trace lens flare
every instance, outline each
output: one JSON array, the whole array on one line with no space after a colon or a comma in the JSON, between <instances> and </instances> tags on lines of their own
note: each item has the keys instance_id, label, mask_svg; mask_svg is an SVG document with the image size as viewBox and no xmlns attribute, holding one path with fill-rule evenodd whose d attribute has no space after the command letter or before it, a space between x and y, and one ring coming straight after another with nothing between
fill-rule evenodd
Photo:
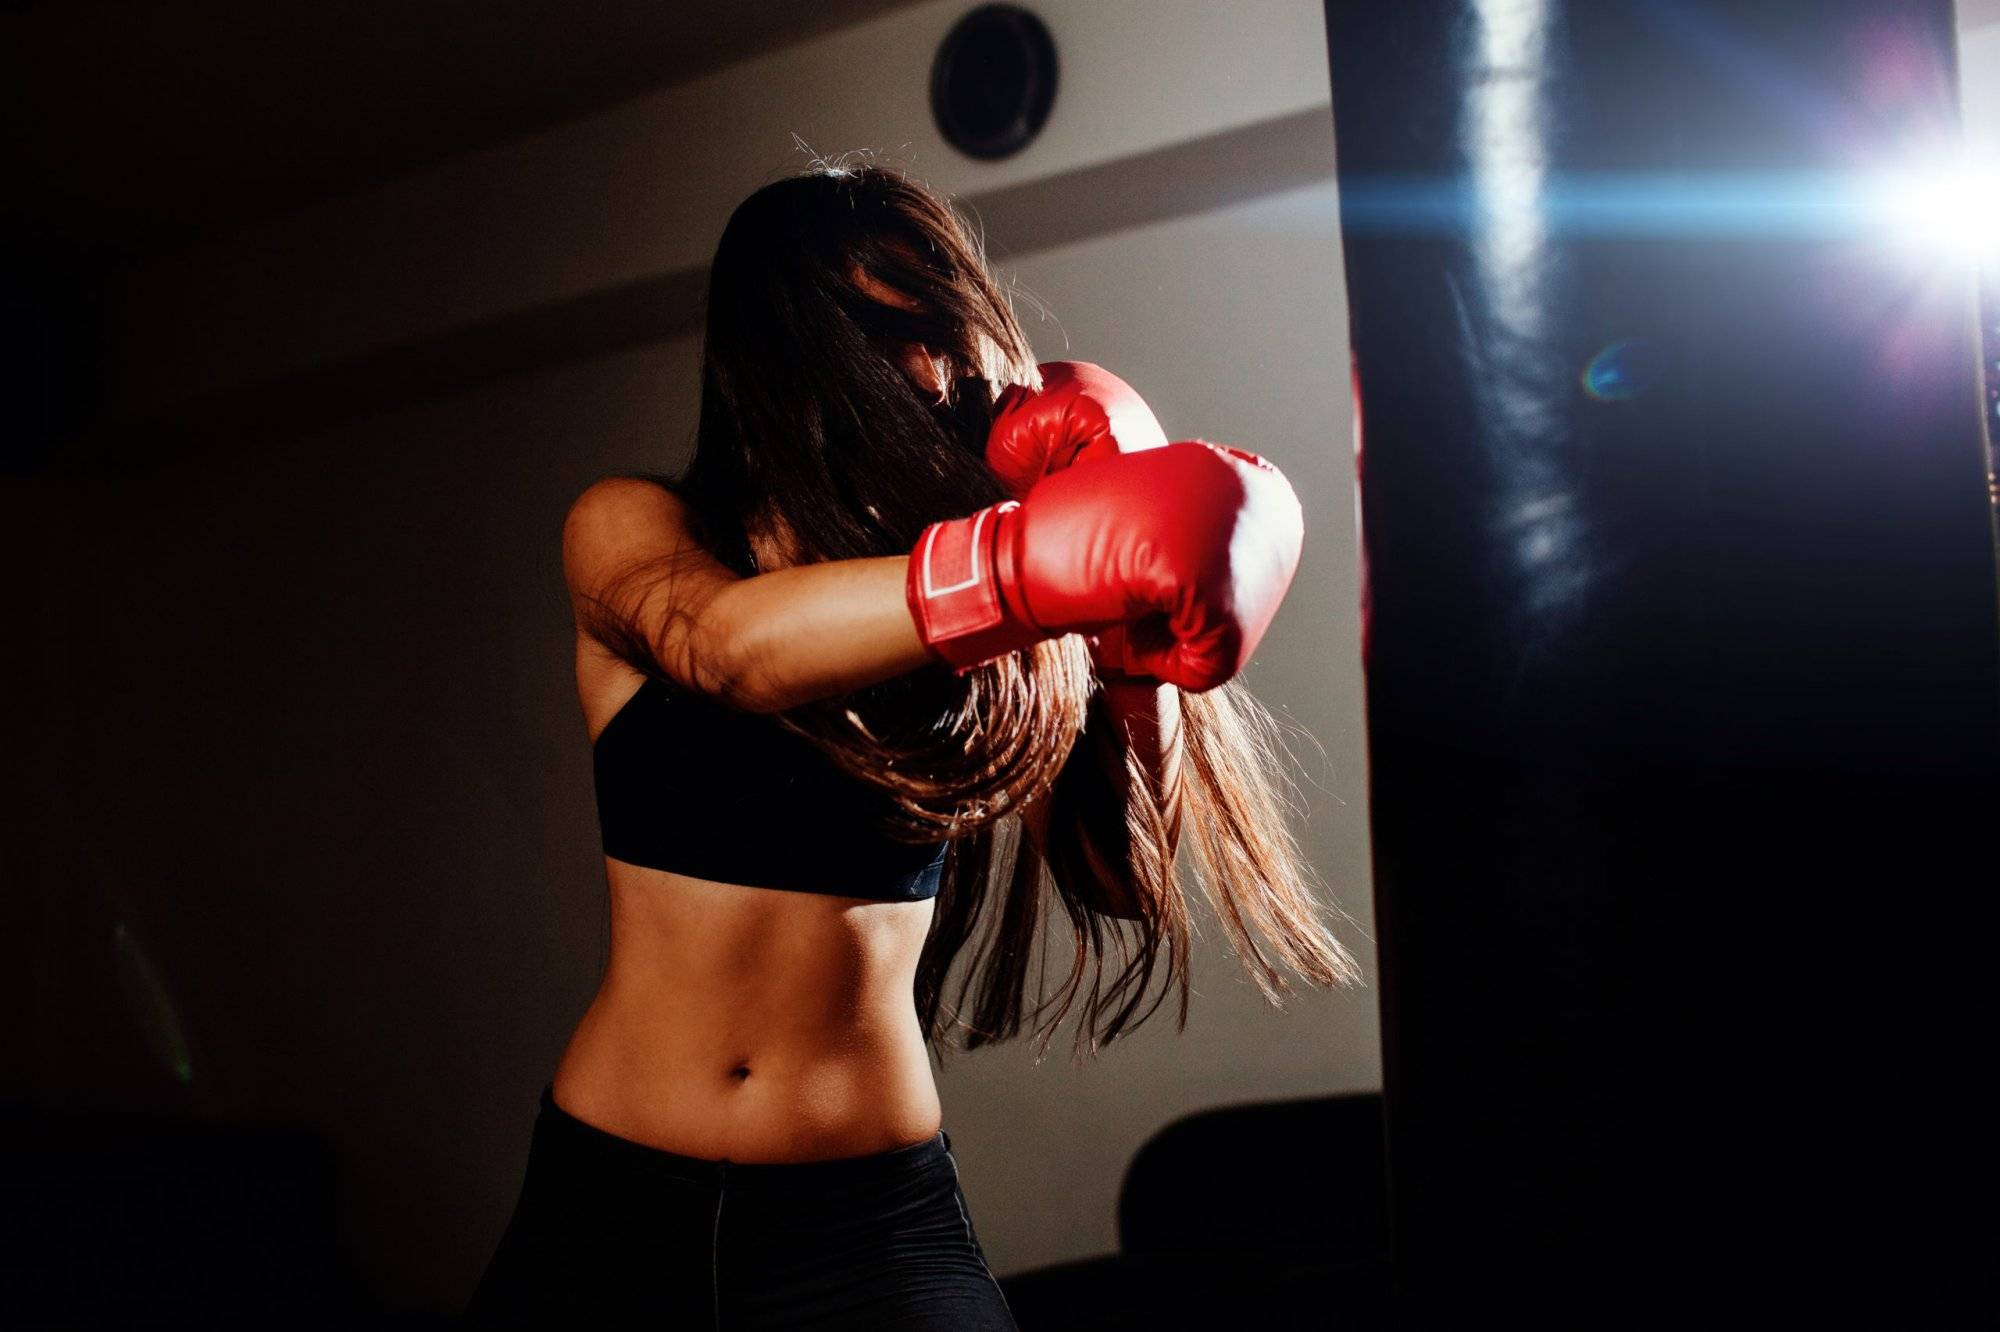
<instances>
[{"instance_id":1,"label":"lens flare","mask_svg":"<svg viewBox=\"0 0 2000 1332\"><path fill-rule=\"evenodd\" d=\"M1645 392L1658 380L1658 357L1652 345L1643 339L1631 339L1612 343L1599 352L1586 364L1580 377L1581 386L1591 398L1606 402L1625 401Z\"/></svg>"},{"instance_id":2,"label":"lens flare","mask_svg":"<svg viewBox=\"0 0 2000 1332\"><path fill-rule=\"evenodd\" d=\"M173 1080L183 1085L191 1084L194 1074L191 1051L178 1009L153 958L125 921L114 921L112 942L119 982L138 1022L150 1051Z\"/></svg>"},{"instance_id":3,"label":"lens flare","mask_svg":"<svg viewBox=\"0 0 2000 1332\"><path fill-rule=\"evenodd\" d=\"M1940 254L1975 263L1990 264L2000 261L2000 171L1988 164L1969 162L1884 174L1873 179L1865 189L1877 222L1900 247L1921 254Z\"/></svg>"}]
</instances>

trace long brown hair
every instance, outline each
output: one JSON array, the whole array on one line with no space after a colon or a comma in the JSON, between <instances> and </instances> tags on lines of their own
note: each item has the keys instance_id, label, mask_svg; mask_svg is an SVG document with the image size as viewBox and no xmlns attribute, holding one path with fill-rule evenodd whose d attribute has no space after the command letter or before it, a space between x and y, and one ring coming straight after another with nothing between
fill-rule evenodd
<instances>
[{"instance_id":1,"label":"long brown hair","mask_svg":"<svg viewBox=\"0 0 2000 1332\"><path fill-rule=\"evenodd\" d=\"M1335 909L1315 896L1313 871L1286 827L1284 749L1278 723L1238 680L1199 694L1180 691L1184 780L1160 794L1128 754L1124 796L1101 760L1112 728L1083 637L1069 634L955 675L941 664L773 715L777 724L817 745L841 769L879 792L882 832L901 841L951 842L913 995L928 1041L940 1053L959 1032L964 1050L1015 1037L1032 1021L1039 1062L1063 1018L1080 1002L1076 1058L1137 1027L1178 987L1180 1027L1187 1021L1194 922L1167 848L1183 828L1199 882L1239 959L1274 1007L1291 991L1286 968L1319 987L1359 982L1358 967L1328 926ZM992 398L1004 384L1042 385L1007 292L988 273L982 242L950 203L907 174L853 154L768 183L740 204L726 225L708 275L699 424L692 458L678 477L635 471L681 496L703 548L744 577L758 572L751 535L777 541L794 564L909 553L925 526L1009 498L983 460ZM635 636L620 608L671 570L635 566L584 619L584 628L636 669L665 680L650 645ZM1052 898L1067 919L1071 967L1062 985L1027 1004L1030 971L1044 990ZM916 345L948 363L944 401L931 403L902 367L901 353ZM1021 806L1049 791L1046 855L1022 832ZM1106 914L1092 856L1116 877L1134 916ZM906 299L885 303L858 283L862 273ZM970 958L949 1001L948 972L968 948Z\"/></svg>"}]
</instances>

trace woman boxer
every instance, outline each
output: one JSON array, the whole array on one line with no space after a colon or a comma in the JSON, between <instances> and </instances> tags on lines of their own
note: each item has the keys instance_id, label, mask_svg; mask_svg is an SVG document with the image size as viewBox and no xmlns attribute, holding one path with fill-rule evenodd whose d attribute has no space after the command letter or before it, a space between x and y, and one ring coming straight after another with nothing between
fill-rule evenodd
<instances>
[{"instance_id":1,"label":"woman boxer","mask_svg":"<svg viewBox=\"0 0 2000 1332\"><path fill-rule=\"evenodd\" d=\"M1278 961L1317 986L1352 980L1352 961L1326 927L1282 818L1273 724L1233 678L1263 635L1298 564L1303 526L1297 496L1271 464L1228 446L1167 439L1137 394L1097 366L1033 363L1025 337L961 218L921 184L875 165L823 165L759 189L733 212L710 267L697 447L678 478L638 472L593 483L570 509L562 549L577 625L576 680L592 750L613 925L608 969L541 1097L521 1197L467 1311L474 1322L624 1322L693 1327L1013 1328L971 1224L927 1054L1020 1035L1029 962L1051 898L1069 918L1076 954L1058 1003L1037 1002L1039 1052L1083 992L1078 1044L1094 1050L1152 1014L1166 990L1140 1011L1161 950L1186 1023L1190 914L1174 870L1181 829L1190 829L1205 890L1245 964L1274 1004L1288 991ZM984 925L954 1000L945 973ZM1107 987L1102 962L1116 939L1126 961Z\"/></svg>"}]
</instances>

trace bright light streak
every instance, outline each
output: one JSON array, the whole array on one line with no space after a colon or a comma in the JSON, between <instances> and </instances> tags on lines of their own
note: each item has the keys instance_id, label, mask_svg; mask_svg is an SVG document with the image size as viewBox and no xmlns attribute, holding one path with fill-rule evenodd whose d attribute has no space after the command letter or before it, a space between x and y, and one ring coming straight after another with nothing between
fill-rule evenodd
<instances>
[{"instance_id":1,"label":"bright light streak","mask_svg":"<svg viewBox=\"0 0 2000 1332\"><path fill-rule=\"evenodd\" d=\"M1875 220L1898 246L1920 254L1943 255L1971 263L2000 264L2000 168L1970 159L1942 166L1885 174L1868 182L1864 192Z\"/></svg>"}]
</instances>

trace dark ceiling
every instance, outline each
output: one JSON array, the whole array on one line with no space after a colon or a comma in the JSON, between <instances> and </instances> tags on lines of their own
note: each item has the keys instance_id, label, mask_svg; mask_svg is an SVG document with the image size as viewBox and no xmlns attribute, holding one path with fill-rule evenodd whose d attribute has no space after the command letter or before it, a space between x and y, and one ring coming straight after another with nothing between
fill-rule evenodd
<instances>
[{"instance_id":1,"label":"dark ceiling","mask_svg":"<svg viewBox=\"0 0 2000 1332\"><path fill-rule=\"evenodd\" d=\"M0 95L7 99L7 188L0 218L18 258L25 244L48 261L112 266L220 233L252 218L296 207L448 154L504 139L907 5L914 0L592 0L567 4L472 0L151 0L148 4L16 2L0 11Z\"/></svg>"}]
</instances>

